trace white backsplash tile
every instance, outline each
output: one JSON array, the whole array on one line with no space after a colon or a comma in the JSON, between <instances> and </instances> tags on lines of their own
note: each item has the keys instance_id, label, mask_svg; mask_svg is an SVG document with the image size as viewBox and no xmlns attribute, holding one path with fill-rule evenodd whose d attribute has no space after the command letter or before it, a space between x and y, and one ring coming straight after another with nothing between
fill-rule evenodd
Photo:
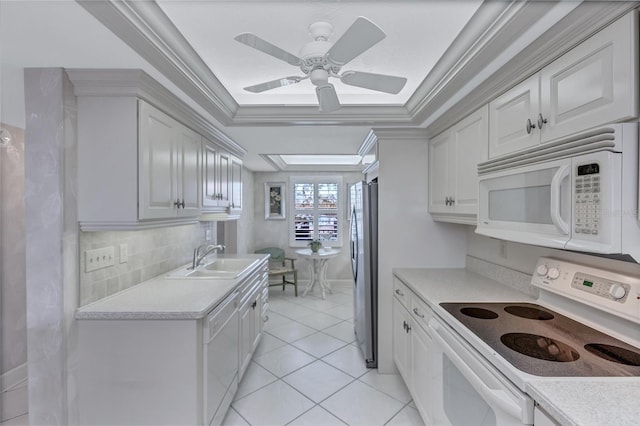
<instances>
[{"instance_id":1,"label":"white backsplash tile","mask_svg":"<svg viewBox=\"0 0 640 426\"><path fill-rule=\"evenodd\" d=\"M533 297L539 297L539 290L530 284L531 280L531 275L485 261L472 256L466 256L466 269L515 289Z\"/></svg>"},{"instance_id":2,"label":"white backsplash tile","mask_svg":"<svg viewBox=\"0 0 640 426\"><path fill-rule=\"evenodd\" d=\"M194 247L205 243L205 229L212 229L212 234L215 235L216 222L209 222L200 224L136 231L82 232L80 236L80 306L93 302L174 269L191 261ZM85 272L85 251L105 247L114 247L115 265L90 272ZM120 244L126 244L128 248L128 259L126 263L120 263Z\"/></svg>"}]
</instances>

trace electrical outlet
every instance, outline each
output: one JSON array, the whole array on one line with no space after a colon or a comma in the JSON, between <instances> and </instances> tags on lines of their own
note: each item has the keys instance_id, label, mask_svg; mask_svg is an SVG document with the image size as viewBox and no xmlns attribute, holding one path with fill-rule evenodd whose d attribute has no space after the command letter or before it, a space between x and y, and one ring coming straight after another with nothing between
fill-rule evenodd
<instances>
[{"instance_id":1,"label":"electrical outlet","mask_svg":"<svg viewBox=\"0 0 640 426\"><path fill-rule=\"evenodd\" d=\"M120 258L120 263L127 263L128 261L128 245L125 243L121 244L120 244L119 248Z\"/></svg>"},{"instance_id":2,"label":"electrical outlet","mask_svg":"<svg viewBox=\"0 0 640 426\"><path fill-rule=\"evenodd\" d=\"M115 265L114 252L114 246L91 250L85 251L85 272L89 272Z\"/></svg>"}]
</instances>

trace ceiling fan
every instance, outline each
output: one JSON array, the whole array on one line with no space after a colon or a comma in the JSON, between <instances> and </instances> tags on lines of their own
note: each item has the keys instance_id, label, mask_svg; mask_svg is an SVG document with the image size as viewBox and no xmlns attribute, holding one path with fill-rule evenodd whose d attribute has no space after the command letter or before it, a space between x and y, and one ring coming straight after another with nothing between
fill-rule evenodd
<instances>
[{"instance_id":1,"label":"ceiling fan","mask_svg":"<svg viewBox=\"0 0 640 426\"><path fill-rule=\"evenodd\" d=\"M393 94L399 93L406 83L407 79L403 77L356 71L341 71L341 67L385 38L385 33L374 23L363 17L359 17L333 45L328 40L333 31L332 25L326 22L317 22L310 25L309 31L314 40L304 45L297 56L290 53L270 43L251 33L242 33L235 37L237 41L300 68L305 76L290 76L243 88L248 91L258 93L284 86L298 83L308 78L315 86L321 112L333 112L341 107L333 84L329 83L329 77L339 78L345 84Z\"/></svg>"}]
</instances>

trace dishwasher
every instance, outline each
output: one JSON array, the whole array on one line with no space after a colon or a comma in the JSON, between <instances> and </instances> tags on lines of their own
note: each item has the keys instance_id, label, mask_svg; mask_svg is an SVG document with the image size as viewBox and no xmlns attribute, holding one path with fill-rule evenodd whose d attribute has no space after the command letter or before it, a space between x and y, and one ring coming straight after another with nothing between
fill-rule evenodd
<instances>
[{"instance_id":1,"label":"dishwasher","mask_svg":"<svg viewBox=\"0 0 640 426\"><path fill-rule=\"evenodd\" d=\"M204 377L205 424L212 425L217 425L221 424L238 386L239 332L238 305L238 292L236 291L227 297L207 316L204 329L203 347Z\"/></svg>"}]
</instances>

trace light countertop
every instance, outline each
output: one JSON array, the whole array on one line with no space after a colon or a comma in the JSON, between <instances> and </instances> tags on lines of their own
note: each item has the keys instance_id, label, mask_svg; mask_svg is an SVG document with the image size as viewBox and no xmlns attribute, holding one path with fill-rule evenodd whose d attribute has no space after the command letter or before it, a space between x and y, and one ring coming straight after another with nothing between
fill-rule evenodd
<instances>
[{"instance_id":1,"label":"light countertop","mask_svg":"<svg viewBox=\"0 0 640 426\"><path fill-rule=\"evenodd\" d=\"M261 264L260 260L266 259L268 255L258 254L249 254L240 256L228 255L218 255L219 258L254 258L256 262L240 276L234 279L169 279L165 278L168 273L163 274L95 302L86 305L76 310L76 319L80 320L113 319L199 319L203 317L238 286L243 279L254 271Z\"/></svg>"},{"instance_id":2,"label":"light countertop","mask_svg":"<svg viewBox=\"0 0 640 426\"><path fill-rule=\"evenodd\" d=\"M547 412L562 425L583 426L610 425L621 426L638 424L640 417L640 377L623 378L561 378L557 380L544 379L527 383L527 393ZM443 302L491 301L496 302L536 302L534 298L490 279L464 269L394 269L393 273L437 313L441 316L444 311L438 304Z\"/></svg>"}]
</instances>

